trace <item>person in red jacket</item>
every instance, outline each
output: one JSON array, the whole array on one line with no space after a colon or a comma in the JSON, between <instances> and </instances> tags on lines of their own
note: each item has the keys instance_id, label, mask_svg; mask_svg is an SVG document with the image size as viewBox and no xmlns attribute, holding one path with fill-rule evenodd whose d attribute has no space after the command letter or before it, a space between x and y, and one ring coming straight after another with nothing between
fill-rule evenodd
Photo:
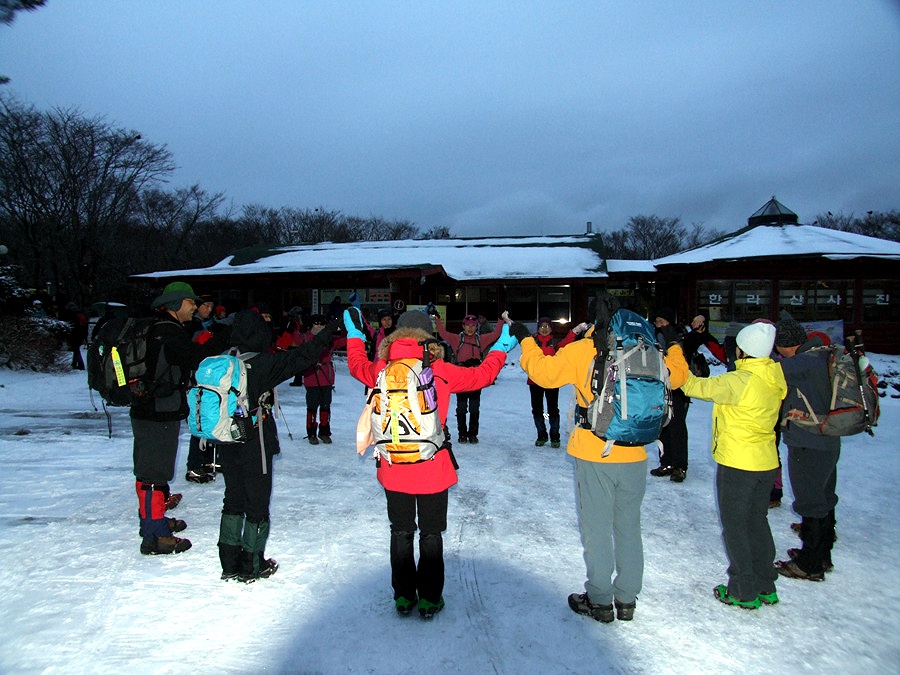
<instances>
[{"instance_id":1,"label":"person in red jacket","mask_svg":"<svg viewBox=\"0 0 900 675\"><path fill-rule=\"evenodd\" d=\"M376 459L377 478L385 491L391 533L390 542L391 577L396 610L406 616L416 607L423 618L430 618L443 608L444 567L442 534L447 525L448 491L457 481L456 465L449 440L430 459L414 463L392 463ZM509 335L508 326L479 365L474 367L461 367L443 361L443 348L432 338L430 317L419 310L409 310L399 317L397 329L385 338L375 362L368 361L361 321L346 309L344 316L347 338L348 367L352 376L370 388L375 388L380 372L390 360L409 358L422 359L424 347L429 350L437 397L438 413L441 423L445 426L451 393L477 390L493 383L505 362L507 354L518 342ZM418 565L414 556L414 535L417 527L420 531Z\"/></svg>"},{"instance_id":2,"label":"person in red jacket","mask_svg":"<svg viewBox=\"0 0 900 675\"><path fill-rule=\"evenodd\" d=\"M478 323L477 318L470 313L463 318L463 331L457 335L447 331L439 316L435 310L434 317L438 335L454 350L457 364L464 367L474 367L479 365L491 346L500 337L504 322L498 320L492 333L484 335L477 333ZM480 410L481 388L457 394L456 414L458 429L458 439L460 443L478 444Z\"/></svg>"},{"instance_id":3,"label":"person in red jacket","mask_svg":"<svg viewBox=\"0 0 900 675\"><path fill-rule=\"evenodd\" d=\"M549 427L549 440L553 448L560 448L560 415L558 407L559 388L545 388L538 385L529 378L527 382L530 389L531 405L532 414L537 433L536 447L543 447L548 441L548 434L544 419L543 403L546 398ZM578 335L587 328L588 324L581 324L568 332L562 339L555 339L552 332L552 323L549 317L544 316L539 318L537 333L532 336L544 355L553 356L557 350L574 341Z\"/></svg>"},{"instance_id":4,"label":"person in red jacket","mask_svg":"<svg viewBox=\"0 0 900 675\"><path fill-rule=\"evenodd\" d=\"M307 422L308 442L312 445L316 445L320 442L327 444L332 444L330 423L332 395L335 382L335 372L332 358L334 350L344 347L346 343L346 338L336 335L331 338L331 344L322 351L316 364L302 372L303 384L306 388ZM300 333L296 341L298 345L312 341L325 326L327 322L323 315L317 314L311 317L312 329L305 333Z\"/></svg>"}]
</instances>

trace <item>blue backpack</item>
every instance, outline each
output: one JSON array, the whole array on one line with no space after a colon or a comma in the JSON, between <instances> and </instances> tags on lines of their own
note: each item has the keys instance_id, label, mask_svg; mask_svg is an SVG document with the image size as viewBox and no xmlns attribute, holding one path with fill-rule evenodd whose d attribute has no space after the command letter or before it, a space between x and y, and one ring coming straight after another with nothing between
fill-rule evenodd
<instances>
[{"instance_id":1,"label":"blue backpack","mask_svg":"<svg viewBox=\"0 0 900 675\"><path fill-rule=\"evenodd\" d=\"M658 441L662 429L671 419L671 388L662 348L656 343L654 326L631 310L619 309L610 318L605 336L601 325L597 327L593 336L597 351L591 376L590 387L594 397L587 408L579 408L579 424L607 442L602 456L608 456L614 443L631 446L645 445Z\"/></svg>"},{"instance_id":2,"label":"blue backpack","mask_svg":"<svg viewBox=\"0 0 900 675\"><path fill-rule=\"evenodd\" d=\"M189 410L188 425L192 435L220 443L246 442L254 422L247 392L247 360L257 354L253 353L242 354L234 350L228 353L205 358L200 364L195 375L196 385L189 390L187 398Z\"/></svg>"}]
</instances>

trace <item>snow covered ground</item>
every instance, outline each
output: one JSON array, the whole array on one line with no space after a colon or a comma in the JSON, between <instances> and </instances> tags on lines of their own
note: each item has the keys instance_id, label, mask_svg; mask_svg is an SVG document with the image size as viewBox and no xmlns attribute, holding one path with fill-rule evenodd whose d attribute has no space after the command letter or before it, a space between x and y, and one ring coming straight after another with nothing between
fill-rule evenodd
<instances>
[{"instance_id":1,"label":"snow covered ground","mask_svg":"<svg viewBox=\"0 0 900 675\"><path fill-rule=\"evenodd\" d=\"M897 568L900 401L886 396L877 436L845 438L839 469L838 541L834 551L835 570L821 583L782 579L777 583L781 604L751 612L725 606L713 599L712 587L725 580L725 560L714 498L714 465L708 452L710 404L695 401L690 410L691 466L683 485L650 477L643 512L646 570L634 622L603 625L570 612L565 596L583 590L584 570L573 499L572 463L562 449L534 448L527 389L516 349L495 385L483 392L481 444L454 448L461 464L460 484L451 491L449 525L445 538L447 608L431 622L395 616L389 583L388 530L383 494L376 482L371 458L360 459L353 450L355 423L362 406L362 386L349 377L345 362L338 359L332 446L309 446L304 438L304 389L281 386L283 452L276 461L271 534L267 553L282 565L275 577L249 585L220 581L216 545L223 481L198 486L184 481L187 435L183 439L173 488L185 495L174 515L186 520L193 549L179 556L140 555L127 409L113 409L113 438L107 438L106 419L92 407L83 373L41 374L0 370L0 617L0 671L9 673L112 672L201 673L313 672L620 673L875 673L900 672L900 586ZM791 532L790 488L785 475L786 503L769 514L780 557L799 540ZM871 356L878 371L900 373L900 357ZM572 405L569 386L559 395L564 417Z\"/></svg>"}]
</instances>

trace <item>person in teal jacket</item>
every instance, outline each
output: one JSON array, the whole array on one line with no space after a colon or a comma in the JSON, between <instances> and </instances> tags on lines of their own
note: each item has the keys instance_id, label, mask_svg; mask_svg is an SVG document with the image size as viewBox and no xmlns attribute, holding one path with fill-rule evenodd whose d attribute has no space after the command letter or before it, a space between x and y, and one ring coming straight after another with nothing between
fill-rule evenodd
<instances>
[{"instance_id":1,"label":"person in teal jacket","mask_svg":"<svg viewBox=\"0 0 900 675\"><path fill-rule=\"evenodd\" d=\"M726 551L729 560L728 583L714 587L714 596L724 603L748 609L778 602L775 585L778 574L774 566L775 546L767 518L769 495L778 466L774 433L782 400L787 392L783 370L770 357L776 334L775 326L768 322L755 322L741 330L736 337L737 351L736 370L711 378L689 377L682 389L687 396L714 402L712 417L712 455L717 464L716 493Z\"/></svg>"}]
</instances>

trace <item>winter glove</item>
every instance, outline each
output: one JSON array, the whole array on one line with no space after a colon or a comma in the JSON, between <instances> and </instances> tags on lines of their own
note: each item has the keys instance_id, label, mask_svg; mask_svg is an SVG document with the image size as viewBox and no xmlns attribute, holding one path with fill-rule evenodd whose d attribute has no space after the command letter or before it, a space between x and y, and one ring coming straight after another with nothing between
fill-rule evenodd
<instances>
[{"instance_id":1,"label":"winter glove","mask_svg":"<svg viewBox=\"0 0 900 675\"><path fill-rule=\"evenodd\" d=\"M669 345L680 342L680 335L678 330L671 324L656 329L657 338L662 346L666 349Z\"/></svg>"},{"instance_id":2,"label":"winter glove","mask_svg":"<svg viewBox=\"0 0 900 675\"><path fill-rule=\"evenodd\" d=\"M586 331L590 327L591 323L583 322L573 328L572 331L576 336L580 335Z\"/></svg>"},{"instance_id":3,"label":"winter glove","mask_svg":"<svg viewBox=\"0 0 900 675\"><path fill-rule=\"evenodd\" d=\"M508 325L504 325L499 338L494 344L490 351L501 351L508 354L518 343L518 341L515 336L510 335L510 329Z\"/></svg>"},{"instance_id":4,"label":"winter glove","mask_svg":"<svg viewBox=\"0 0 900 675\"><path fill-rule=\"evenodd\" d=\"M526 338L531 337L531 331L524 325L518 322L513 322L511 326L509 326L509 331L516 339L520 344Z\"/></svg>"},{"instance_id":5,"label":"winter glove","mask_svg":"<svg viewBox=\"0 0 900 675\"><path fill-rule=\"evenodd\" d=\"M213 336L213 332L206 330L199 333L194 337L194 341L200 344L206 344Z\"/></svg>"},{"instance_id":6,"label":"winter glove","mask_svg":"<svg viewBox=\"0 0 900 675\"><path fill-rule=\"evenodd\" d=\"M365 336L362 330L362 322L357 309L349 309L343 311L343 321L345 329L347 333L347 338L357 338L365 341Z\"/></svg>"},{"instance_id":7,"label":"winter glove","mask_svg":"<svg viewBox=\"0 0 900 675\"><path fill-rule=\"evenodd\" d=\"M431 316L439 316L439 313L435 306L433 302L429 302L426 306L426 313Z\"/></svg>"}]
</instances>

